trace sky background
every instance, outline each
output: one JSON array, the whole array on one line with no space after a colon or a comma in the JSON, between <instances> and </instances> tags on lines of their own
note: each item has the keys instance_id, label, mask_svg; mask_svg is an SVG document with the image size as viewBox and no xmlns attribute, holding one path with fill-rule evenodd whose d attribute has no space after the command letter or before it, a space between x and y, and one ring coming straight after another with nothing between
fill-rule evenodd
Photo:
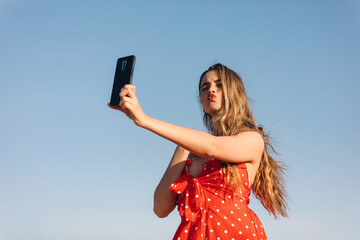
<instances>
[{"instance_id":1,"label":"sky background","mask_svg":"<svg viewBox=\"0 0 360 240\"><path fill-rule=\"evenodd\" d=\"M360 131L359 89L360 43L360 1L173 1L50 1L0 0L0 240L119 240L148 239L164 240L171 239L180 221L177 210L164 219L158 219L152 211L153 193L175 149L175 145L151 133L137 127L121 113L108 108L117 58L133 54L137 57L133 80L137 88L137 95L144 110L150 116L179 125L205 131L197 98L197 85L201 73L211 65L220 62L235 70L242 76L256 119L274 139L276 148L281 155L276 158L287 163L287 188L290 199L289 218L273 219L256 199L252 198L250 205L262 221L269 239L279 240L326 239L355 239L360 223L359 137Z\"/></svg>"}]
</instances>

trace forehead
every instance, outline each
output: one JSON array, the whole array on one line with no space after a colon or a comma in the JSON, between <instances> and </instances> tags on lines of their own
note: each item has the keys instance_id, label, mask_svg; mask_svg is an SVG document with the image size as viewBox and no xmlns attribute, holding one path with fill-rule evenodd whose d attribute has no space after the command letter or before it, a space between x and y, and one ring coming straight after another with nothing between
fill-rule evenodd
<instances>
[{"instance_id":1,"label":"forehead","mask_svg":"<svg viewBox=\"0 0 360 240\"><path fill-rule=\"evenodd\" d=\"M207 72L203 77L201 81L201 84L200 85L204 84L203 83L215 81L220 79L220 78L219 74L217 70L211 70Z\"/></svg>"}]
</instances>

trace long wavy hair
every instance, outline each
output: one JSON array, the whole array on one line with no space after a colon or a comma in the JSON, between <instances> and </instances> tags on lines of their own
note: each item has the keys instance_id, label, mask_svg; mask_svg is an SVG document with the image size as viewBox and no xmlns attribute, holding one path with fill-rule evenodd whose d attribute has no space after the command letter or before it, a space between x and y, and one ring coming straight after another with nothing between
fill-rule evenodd
<instances>
[{"instance_id":1,"label":"long wavy hair","mask_svg":"<svg viewBox=\"0 0 360 240\"><path fill-rule=\"evenodd\" d=\"M268 135L264 131L262 127L257 125L249 106L248 101L243 82L240 76L233 71L220 63L212 66L201 75L199 83L199 94L200 92L200 85L203 78L206 73L213 70L217 70L221 80L223 92L223 101L221 109L212 116L203 111L203 120L206 127L210 133L216 136L227 136L236 135L245 131L254 131L260 133L264 141L265 145L261 158L260 164L255 176L252 188L254 196L261 201L262 205L266 208L269 214L273 214L276 219L279 214L287 218L287 197L284 184L285 180L284 176L285 165L280 161L273 159L269 153L270 151L276 154L278 154L273 147ZM222 170L228 185L235 190L241 190L241 180L236 163L222 161Z\"/></svg>"}]
</instances>

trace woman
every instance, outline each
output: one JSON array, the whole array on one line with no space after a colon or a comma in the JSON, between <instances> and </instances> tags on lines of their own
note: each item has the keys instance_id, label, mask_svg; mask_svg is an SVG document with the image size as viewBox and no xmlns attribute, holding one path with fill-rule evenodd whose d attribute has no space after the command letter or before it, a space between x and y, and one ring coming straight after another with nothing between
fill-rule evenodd
<instances>
[{"instance_id":1,"label":"woman","mask_svg":"<svg viewBox=\"0 0 360 240\"><path fill-rule=\"evenodd\" d=\"M265 231L258 217L248 207L251 189L267 210L276 217L280 215L287 216L286 194L284 188L283 167L268 154L268 150L274 150L267 136L256 123L248 105L247 98L242 80L235 72L221 64L215 64L201 75L199 83L199 97L204 111L204 122L210 133L177 126L149 117L143 112L135 95L135 86L127 85L120 91L121 103L113 108L121 111L133 120L135 124L173 142L178 145L164 175L155 191L154 200L154 211L158 217L166 217L177 205L181 218L181 222L173 239L266 239Z\"/></svg>"}]
</instances>

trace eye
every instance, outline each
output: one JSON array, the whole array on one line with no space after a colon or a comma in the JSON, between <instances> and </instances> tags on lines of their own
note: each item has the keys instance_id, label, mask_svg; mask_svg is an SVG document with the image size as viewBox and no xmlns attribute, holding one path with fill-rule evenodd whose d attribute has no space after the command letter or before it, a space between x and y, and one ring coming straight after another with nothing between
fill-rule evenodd
<instances>
[{"instance_id":1,"label":"eye","mask_svg":"<svg viewBox=\"0 0 360 240\"><path fill-rule=\"evenodd\" d=\"M200 92L203 92L208 89L208 85L205 85L201 87Z\"/></svg>"}]
</instances>

